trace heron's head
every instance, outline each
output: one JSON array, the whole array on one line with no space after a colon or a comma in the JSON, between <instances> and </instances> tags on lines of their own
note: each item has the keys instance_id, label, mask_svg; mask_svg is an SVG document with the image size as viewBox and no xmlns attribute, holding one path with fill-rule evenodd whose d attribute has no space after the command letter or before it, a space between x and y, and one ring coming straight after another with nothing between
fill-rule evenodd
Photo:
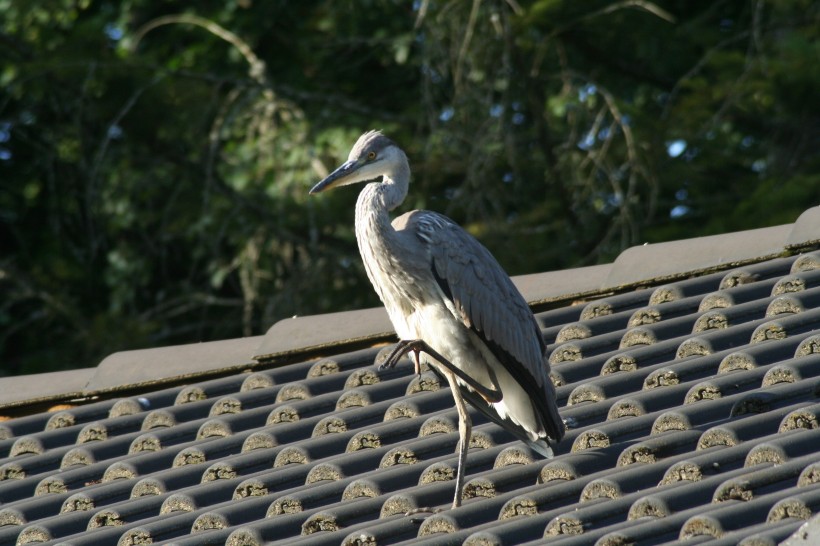
<instances>
[{"instance_id":1,"label":"heron's head","mask_svg":"<svg viewBox=\"0 0 820 546\"><path fill-rule=\"evenodd\" d=\"M401 149L391 140L378 131L369 131L360 136L350 153L347 161L337 168L324 179L318 183L310 190L311 195L331 188L363 182L377 181L382 177L391 173L403 162L407 161L406 157Z\"/></svg>"}]
</instances>

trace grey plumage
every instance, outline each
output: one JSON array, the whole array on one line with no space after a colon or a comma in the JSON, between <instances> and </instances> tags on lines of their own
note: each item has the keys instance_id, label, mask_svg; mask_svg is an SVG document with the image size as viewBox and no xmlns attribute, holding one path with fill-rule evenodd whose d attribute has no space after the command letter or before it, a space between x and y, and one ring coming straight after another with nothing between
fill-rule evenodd
<instances>
[{"instance_id":1,"label":"grey plumage","mask_svg":"<svg viewBox=\"0 0 820 546\"><path fill-rule=\"evenodd\" d=\"M453 507L460 506L463 470L472 424L461 399L466 398L471 404L543 455L552 456L550 443L560 441L564 434L564 426L557 409L542 336L529 307L510 279L487 249L447 217L431 211L411 211L390 222L389 212L403 202L408 190L410 171L406 156L395 143L377 131L369 131L359 138L345 163L311 189L313 194L332 187L370 181L360 193L356 208L356 236L367 274L385 306L400 339L406 341L387 363L392 366L403 353L411 350L450 383L459 413L459 463Z\"/></svg>"}]
</instances>

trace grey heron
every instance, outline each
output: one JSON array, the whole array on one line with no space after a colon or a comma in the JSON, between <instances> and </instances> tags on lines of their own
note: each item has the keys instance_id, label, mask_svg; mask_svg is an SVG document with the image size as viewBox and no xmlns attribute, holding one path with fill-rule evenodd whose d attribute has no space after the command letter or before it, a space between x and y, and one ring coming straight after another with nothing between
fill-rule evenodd
<instances>
[{"instance_id":1,"label":"grey heron","mask_svg":"<svg viewBox=\"0 0 820 546\"><path fill-rule=\"evenodd\" d=\"M335 187L367 182L358 198L355 211L355 234L368 277L385 306L400 342L381 367L394 366L405 353L414 353L417 374L420 359L450 383L459 417L458 463L453 509L461 505L465 463L472 425L464 399L543 456L552 457L551 443L560 441L566 429L557 409L555 389L550 379L543 338L529 305L487 248L447 217L431 211L415 210L402 215L391 222L389 213L405 200L410 182L410 168L405 152L379 131L368 131L359 138L345 162L310 190L311 195Z\"/></svg>"}]
</instances>

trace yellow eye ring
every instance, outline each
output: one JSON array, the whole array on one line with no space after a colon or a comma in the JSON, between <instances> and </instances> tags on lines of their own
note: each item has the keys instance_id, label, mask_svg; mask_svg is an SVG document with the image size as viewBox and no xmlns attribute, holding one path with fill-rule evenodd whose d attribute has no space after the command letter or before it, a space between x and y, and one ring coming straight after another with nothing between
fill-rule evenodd
<instances>
[{"instance_id":1,"label":"yellow eye ring","mask_svg":"<svg viewBox=\"0 0 820 546\"><path fill-rule=\"evenodd\" d=\"M367 155L367 159L369 160L373 160L375 159L377 154L376 153L375 151L370 151Z\"/></svg>"}]
</instances>

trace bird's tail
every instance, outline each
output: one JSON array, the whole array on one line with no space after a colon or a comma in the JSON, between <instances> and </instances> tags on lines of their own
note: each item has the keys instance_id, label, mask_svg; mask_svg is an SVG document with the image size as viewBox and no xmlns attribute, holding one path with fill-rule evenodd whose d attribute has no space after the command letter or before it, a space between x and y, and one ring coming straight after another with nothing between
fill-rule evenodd
<instances>
[{"instance_id":1,"label":"bird's tail","mask_svg":"<svg viewBox=\"0 0 820 546\"><path fill-rule=\"evenodd\" d=\"M554 453L550 444L546 439L540 438L538 440L526 439L525 440L522 438L532 449L541 455L546 458L553 458Z\"/></svg>"}]
</instances>

